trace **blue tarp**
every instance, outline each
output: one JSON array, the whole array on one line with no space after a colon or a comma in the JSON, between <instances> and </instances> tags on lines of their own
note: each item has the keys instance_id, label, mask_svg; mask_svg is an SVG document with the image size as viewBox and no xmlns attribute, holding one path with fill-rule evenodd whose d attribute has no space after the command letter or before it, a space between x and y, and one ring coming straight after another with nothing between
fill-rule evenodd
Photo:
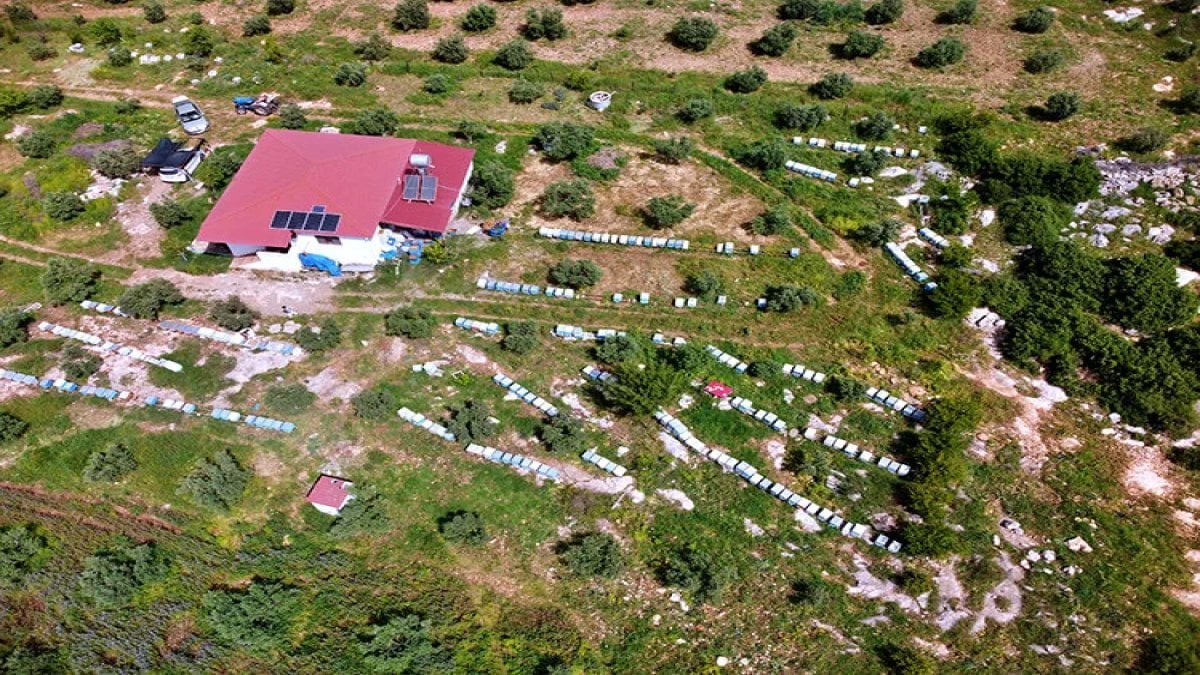
<instances>
[{"instance_id":1,"label":"blue tarp","mask_svg":"<svg viewBox=\"0 0 1200 675\"><path fill-rule=\"evenodd\" d=\"M339 263L327 257L319 255L306 253L299 254L299 260L302 265L307 268L314 268L325 271L332 276L337 277L341 275Z\"/></svg>"}]
</instances>

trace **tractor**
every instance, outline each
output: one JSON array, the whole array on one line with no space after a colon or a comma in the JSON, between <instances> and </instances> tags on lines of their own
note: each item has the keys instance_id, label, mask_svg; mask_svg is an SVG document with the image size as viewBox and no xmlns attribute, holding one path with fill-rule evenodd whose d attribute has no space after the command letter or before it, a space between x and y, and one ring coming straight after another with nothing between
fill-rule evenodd
<instances>
[{"instance_id":1,"label":"tractor","mask_svg":"<svg viewBox=\"0 0 1200 675\"><path fill-rule=\"evenodd\" d=\"M249 113L253 113L258 116L268 116L277 112L280 106L279 95L263 93L256 97L244 96L239 96L234 98L235 112L239 115L243 115Z\"/></svg>"},{"instance_id":2,"label":"tractor","mask_svg":"<svg viewBox=\"0 0 1200 675\"><path fill-rule=\"evenodd\" d=\"M490 227L484 230L484 233L489 237L495 239L500 239L508 230L509 226L509 222L506 218L495 223Z\"/></svg>"}]
</instances>

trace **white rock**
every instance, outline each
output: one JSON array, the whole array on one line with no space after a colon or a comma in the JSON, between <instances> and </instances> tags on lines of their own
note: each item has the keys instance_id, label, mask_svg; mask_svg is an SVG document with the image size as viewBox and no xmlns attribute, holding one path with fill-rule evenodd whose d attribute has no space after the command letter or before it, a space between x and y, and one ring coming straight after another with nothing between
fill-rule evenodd
<instances>
[{"instance_id":1,"label":"white rock","mask_svg":"<svg viewBox=\"0 0 1200 675\"><path fill-rule=\"evenodd\" d=\"M730 660L728 657L722 656L716 657L716 665L719 667L725 667L729 664Z\"/></svg>"},{"instance_id":2,"label":"white rock","mask_svg":"<svg viewBox=\"0 0 1200 675\"><path fill-rule=\"evenodd\" d=\"M1042 552L1042 558L1047 562L1054 562L1056 559L1056 555L1055 551L1047 549Z\"/></svg>"},{"instance_id":3,"label":"white rock","mask_svg":"<svg viewBox=\"0 0 1200 675\"><path fill-rule=\"evenodd\" d=\"M1080 537L1077 536L1065 542L1066 546L1072 551L1082 553L1090 553L1094 550L1088 543L1088 542Z\"/></svg>"}]
</instances>

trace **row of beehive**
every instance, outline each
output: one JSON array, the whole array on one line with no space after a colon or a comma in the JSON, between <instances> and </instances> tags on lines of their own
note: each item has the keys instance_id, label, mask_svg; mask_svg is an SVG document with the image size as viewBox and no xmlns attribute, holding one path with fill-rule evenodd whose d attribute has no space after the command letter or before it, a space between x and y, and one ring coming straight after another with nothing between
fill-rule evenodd
<instances>
[{"instance_id":1,"label":"row of beehive","mask_svg":"<svg viewBox=\"0 0 1200 675\"><path fill-rule=\"evenodd\" d=\"M457 317L454 321L455 326L465 330L479 332L485 335L494 335L499 333L500 327L498 323L492 322L485 322L476 320L468 319L464 317Z\"/></svg>"},{"instance_id":2,"label":"row of beehive","mask_svg":"<svg viewBox=\"0 0 1200 675\"><path fill-rule=\"evenodd\" d=\"M130 316L119 307L109 304L96 302L91 300L85 300L80 302L81 307L101 313L110 313L124 317Z\"/></svg>"},{"instance_id":3,"label":"row of beehive","mask_svg":"<svg viewBox=\"0 0 1200 675\"><path fill-rule=\"evenodd\" d=\"M919 423L926 419L925 411L913 404L891 394L885 390L870 386L866 391L867 398L881 405L900 413L905 417Z\"/></svg>"},{"instance_id":4,"label":"row of beehive","mask_svg":"<svg viewBox=\"0 0 1200 675\"><path fill-rule=\"evenodd\" d=\"M405 407L398 409L398 415L404 420L412 424L448 441L456 441L456 436L443 426L431 420L422 414L413 411Z\"/></svg>"},{"instance_id":5,"label":"row of beehive","mask_svg":"<svg viewBox=\"0 0 1200 675\"><path fill-rule=\"evenodd\" d=\"M937 287L936 282L931 281L929 274L922 270L903 250L899 245L894 242L887 242L884 246L885 249L894 260L910 278L921 284L923 289L927 291L931 291Z\"/></svg>"},{"instance_id":6,"label":"row of beehive","mask_svg":"<svg viewBox=\"0 0 1200 675\"><path fill-rule=\"evenodd\" d=\"M707 345L704 350L716 359L721 363L733 369L739 373L745 373L749 366L748 364L727 353L712 345Z\"/></svg>"},{"instance_id":7,"label":"row of beehive","mask_svg":"<svg viewBox=\"0 0 1200 675\"><path fill-rule=\"evenodd\" d=\"M918 230L918 236L939 249L946 249L951 243L935 231L927 227L923 227Z\"/></svg>"},{"instance_id":8,"label":"row of beehive","mask_svg":"<svg viewBox=\"0 0 1200 675\"><path fill-rule=\"evenodd\" d=\"M581 454L581 459L592 464L609 473L619 477L625 476L627 472L626 468L600 455L594 449L590 449Z\"/></svg>"},{"instance_id":9,"label":"row of beehive","mask_svg":"<svg viewBox=\"0 0 1200 675\"><path fill-rule=\"evenodd\" d=\"M539 235L548 238L589 243L614 244L650 248L662 248L678 250L688 250L690 245L688 240L646 236L608 233L598 233L546 227L541 227L538 231Z\"/></svg>"},{"instance_id":10,"label":"row of beehive","mask_svg":"<svg viewBox=\"0 0 1200 675\"><path fill-rule=\"evenodd\" d=\"M466 447L467 452L476 455L481 456L493 462L512 466L517 469L530 470L551 480L556 481L560 480L560 471L537 460L518 454L501 451L497 449L472 443Z\"/></svg>"},{"instance_id":11,"label":"row of beehive","mask_svg":"<svg viewBox=\"0 0 1200 675\"><path fill-rule=\"evenodd\" d=\"M648 305L650 301L650 293L642 292L637 295L637 303L644 305ZM615 303L622 303L625 299L624 294L619 292L612 295L612 301Z\"/></svg>"},{"instance_id":12,"label":"row of beehive","mask_svg":"<svg viewBox=\"0 0 1200 675\"><path fill-rule=\"evenodd\" d=\"M235 423L240 421L250 426L287 433L291 433L295 428L295 424L261 416L247 415L230 410L217 408L210 413L211 418Z\"/></svg>"},{"instance_id":13,"label":"row of beehive","mask_svg":"<svg viewBox=\"0 0 1200 675\"><path fill-rule=\"evenodd\" d=\"M830 141L826 139L815 137L793 137L792 142L796 145L806 145L810 147L822 148L829 147L836 151L858 153L868 151L867 144L845 141ZM916 158L920 156L920 151L915 149L908 150L898 147L877 145L869 149L874 152L882 152L897 158L909 157Z\"/></svg>"},{"instance_id":14,"label":"row of beehive","mask_svg":"<svg viewBox=\"0 0 1200 675\"><path fill-rule=\"evenodd\" d=\"M785 161L785 167L790 170L797 173L829 182L837 180L837 174L833 172L825 170L809 165L791 160Z\"/></svg>"},{"instance_id":15,"label":"row of beehive","mask_svg":"<svg viewBox=\"0 0 1200 675\"><path fill-rule=\"evenodd\" d=\"M615 382L617 378L612 373L602 370L591 365L586 365L581 371L586 378L593 381L602 383Z\"/></svg>"},{"instance_id":16,"label":"row of beehive","mask_svg":"<svg viewBox=\"0 0 1200 675\"><path fill-rule=\"evenodd\" d=\"M558 409L543 398L532 392L514 380L502 374L496 374L493 378L494 382L512 393L526 403L534 407L548 416L553 417L559 414Z\"/></svg>"},{"instance_id":17,"label":"row of beehive","mask_svg":"<svg viewBox=\"0 0 1200 675\"><path fill-rule=\"evenodd\" d=\"M55 389L65 393L77 393L84 396L92 396L111 401L132 399L133 394L128 391L122 391L89 385L82 385L60 378L45 378L35 383L44 390ZM28 383L29 376L11 371L5 371L10 372L19 377L6 377L5 379L24 383Z\"/></svg>"},{"instance_id":18,"label":"row of beehive","mask_svg":"<svg viewBox=\"0 0 1200 675\"><path fill-rule=\"evenodd\" d=\"M56 335L83 342L96 347L103 351L114 352L159 367L175 372L180 372L184 369L179 363L150 355L137 348L126 346L103 339L95 335L52 323L43 321L38 324L38 328Z\"/></svg>"},{"instance_id":19,"label":"row of beehive","mask_svg":"<svg viewBox=\"0 0 1200 675\"><path fill-rule=\"evenodd\" d=\"M912 467L884 455L876 456L868 450L860 449L859 446L831 434L826 434L822 437L822 431L809 426L803 433L804 438L816 442L820 442L825 446L842 452L849 457L870 464L875 464L894 474L903 477L910 473Z\"/></svg>"},{"instance_id":20,"label":"row of beehive","mask_svg":"<svg viewBox=\"0 0 1200 675\"><path fill-rule=\"evenodd\" d=\"M781 433L786 433L788 429L787 424L778 415L764 409L756 409L751 400L740 396L735 396L729 401L734 409L753 418L757 421L761 422L765 424L775 431Z\"/></svg>"},{"instance_id":21,"label":"row of beehive","mask_svg":"<svg viewBox=\"0 0 1200 675\"><path fill-rule=\"evenodd\" d=\"M206 327L196 326L175 320L163 320L158 323L161 328L216 342L223 343L258 351L270 351L286 355L298 354L301 350L299 346L293 344L261 338L249 338L238 333L223 331Z\"/></svg>"},{"instance_id":22,"label":"row of beehive","mask_svg":"<svg viewBox=\"0 0 1200 675\"><path fill-rule=\"evenodd\" d=\"M718 254L731 255L736 252L736 248L733 242L728 241L716 244L715 250ZM749 245L748 250L751 256L758 256L762 251L760 245ZM797 247L792 247L787 253L790 258L798 258L801 253L801 249Z\"/></svg>"},{"instance_id":23,"label":"row of beehive","mask_svg":"<svg viewBox=\"0 0 1200 675\"><path fill-rule=\"evenodd\" d=\"M575 298L576 294L575 289L547 286L544 290L536 284L526 284L500 281L486 277L480 277L477 281L477 288L485 290L534 296L543 294L550 297Z\"/></svg>"},{"instance_id":24,"label":"row of beehive","mask_svg":"<svg viewBox=\"0 0 1200 675\"><path fill-rule=\"evenodd\" d=\"M683 346L688 343L685 338L677 336L673 338L669 338L661 333L654 333L651 338L652 342L657 345Z\"/></svg>"},{"instance_id":25,"label":"row of beehive","mask_svg":"<svg viewBox=\"0 0 1200 675\"><path fill-rule=\"evenodd\" d=\"M784 363L782 367L782 372L787 375L800 379L813 382L818 384L823 383L827 378L827 374L816 371L799 364L788 364Z\"/></svg>"},{"instance_id":26,"label":"row of beehive","mask_svg":"<svg viewBox=\"0 0 1200 675\"><path fill-rule=\"evenodd\" d=\"M553 330L553 335L568 341L578 340L587 341L601 341L612 338L627 335L626 331L620 331L613 329L599 329L595 331L586 331L582 327L565 324L557 324Z\"/></svg>"}]
</instances>

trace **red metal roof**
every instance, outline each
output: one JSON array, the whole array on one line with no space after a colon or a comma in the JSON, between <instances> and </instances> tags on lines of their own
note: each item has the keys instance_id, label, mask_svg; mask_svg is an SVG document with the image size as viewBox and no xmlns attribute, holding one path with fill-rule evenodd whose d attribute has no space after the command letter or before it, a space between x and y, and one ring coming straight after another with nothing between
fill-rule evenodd
<instances>
[{"instance_id":1,"label":"red metal roof","mask_svg":"<svg viewBox=\"0 0 1200 675\"><path fill-rule=\"evenodd\" d=\"M367 238L373 236L380 222L436 232L446 231L456 199L468 177L474 150L430 142L405 139L273 129L264 132L236 175L201 226L197 239L203 242L280 247L288 247L293 232L269 227L275 211L310 211L314 205L324 205L327 212L342 215L336 234L340 236ZM403 175L409 170L409 158L416 153L430 154L433 162L429 173L440 180L434 203L401 200Z\"/></svg>"},{"instance_id":2,"label":"red metal roof","mask_svg":"<svg viewBox=\"0 0 1200 675\"><path fill-rule=\"evenodd\" d=\"M731 395L734 390L730 385L717 381L711 381L706 386L704 390L708 394L717 398L725 398Z\"/></svg>"},{"instance_id":3,"label":"red metal roof","mask_svg":"<svg viewBox=\"0 0 1200 675\"><path fill-rule=\"evenodd\" d=\"M313 485L307 495L307 501L313 504L329 507L340 510L351 497L346 488L353 484L343 479L328 475L322 474Z\"/></svg>"}]
</instances>

